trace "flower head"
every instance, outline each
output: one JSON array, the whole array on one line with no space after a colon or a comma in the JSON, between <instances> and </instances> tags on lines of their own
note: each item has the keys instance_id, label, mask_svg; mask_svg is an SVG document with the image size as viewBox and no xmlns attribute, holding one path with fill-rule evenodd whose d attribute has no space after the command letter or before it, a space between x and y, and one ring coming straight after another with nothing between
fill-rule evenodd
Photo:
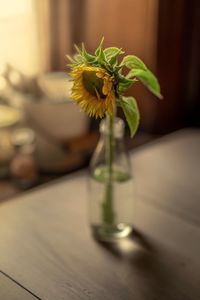
<instances>
[{"instance_id":1,"label":"flower head","mask_svg":"<svg viewBox=\"0 0 200 300\"><path fill-rule=\"evenodd\" d=\"M112 115L115 104L115 95L113 85L113 80L112 76L108 74L106 70L100 67L81 65L72 67L71 77L72 76L74 82L71 95L73 100L77 102L80 106L89 116L93 116L102 118L105 114L107 112Z\"/></svg>"},{"instance_id":2,"label":"flower head","mask_svg":"<svg viewBox=\"0 0 200 300\"><path fill-rule=\"evenodd\" d=\"M156 78L153 74L139 58L133 55L126 55L120 63L118 61L118 57L125 53L119 48L115 47L103 48L103 39L93 55L87 52L83 43L81 49L76 46L76 53L73 57L67 56L70 61L71 74L73 81L73 85L71 94L72 98L88 115L102 118L106 114L113 116L115 112L115 107L118 106L122 108L131 131L131 136L133 136L138 128L139 120L139 113L137 103L133 97L127 97L122 94L132 85L139 80L158 98L162 98L159 84ZM127 70L123 76L124 67L129 70L127 74Z\"/></svg>"}]
</instances>

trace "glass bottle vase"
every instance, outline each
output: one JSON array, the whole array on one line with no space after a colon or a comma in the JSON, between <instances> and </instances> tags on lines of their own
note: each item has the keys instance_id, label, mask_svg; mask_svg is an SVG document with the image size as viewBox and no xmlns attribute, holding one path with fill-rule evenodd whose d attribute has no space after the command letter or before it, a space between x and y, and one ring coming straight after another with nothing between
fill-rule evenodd
<instances>
[{"instance_id":1,"label":"glass bottle vase","mask_svg":"<svg viewBox=\"0 0 200 300\"><path fill-rule=\"evenodd\" d=\"M125 149L124 140L124 121L119 118L112 118L111 116L107 116L107 118L103 119L100 124L100 138L91 160L90 164L89 173L89 216L92 233L97 240L104 241L114 241L121 238L127 237L132 232L133 210L133 184L130 161L128 154Z\"/></svg>"}]
</instances>

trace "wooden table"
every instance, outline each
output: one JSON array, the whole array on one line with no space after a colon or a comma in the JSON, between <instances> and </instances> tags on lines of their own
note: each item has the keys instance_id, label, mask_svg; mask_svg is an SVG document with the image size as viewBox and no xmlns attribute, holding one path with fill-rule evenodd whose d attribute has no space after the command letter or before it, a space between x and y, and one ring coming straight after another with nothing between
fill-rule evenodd
<instances>
[{"instance_id":1,"label":"wooden table","mask_svg":"<svg viewBox=\"0 0 200 300\"><path fill-rule=\"evenodd\" d=\"M53 300L84 300L88 299L103 300L200 300L200 149L200 131L187 129L174 133L159 140L139 148L131 154L137 192L137 204L135 217L133 221L135 229L131 238L112 245L106 245L98 243L92 239L87 222L87 191L86 186L87 176L85 171L79 172L54 183L27 193L13 200L0 204L0 300L32 300L36 299Z\"/></svg>"}]
</instances>

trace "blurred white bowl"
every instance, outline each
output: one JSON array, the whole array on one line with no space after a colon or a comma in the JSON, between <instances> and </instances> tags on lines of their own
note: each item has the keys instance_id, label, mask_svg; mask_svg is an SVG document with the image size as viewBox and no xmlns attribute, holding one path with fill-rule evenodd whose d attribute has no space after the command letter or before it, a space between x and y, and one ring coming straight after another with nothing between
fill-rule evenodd
<instances>
[{"instance_id":1,"label":"blurred white bowl","mask_svg":"<svg viewBox=\"0 0 200 300\"><path fill-rule=\"evenodd\" d=\"M35 102L31 101L25 104L25 112L27 120L31 125L35 131L39 131L47 136L60 140L65 140L71 138L77 137L83 135L87 132L88 128L88 117L82 112L80 112L78 107L74 103L67 101L64 103L53 104L53 103L47 101Z\"/></svg>"},{"instance_id":2,"label":"blurred white bowl","mask_svg":"<svg viewBox=\"0 0 200 300\"><path fill-rule=\"evenodd\" d=\"M52 101L57 102L67 98L68 100L70 97L70 90L72 86L72 82L71 79L67 73L61 72L51 72L49 73L43 74L38 77L37 81L38 85L45 96Z\"/></svg>"},{"instance_id":3,"label":"blurred white bowl","mask_svg":"<svg viewBox=\"0 0 200 300\"><path fill-rule=\"evenodd\" d=\"M25 105L25 114L28 120L35 131L40 131L48 136L56 139L60 141L84 135L87 132L89 124L89 119L84 112L81 112L79 107L73 102L69 100L70 91L71 87L71 82L67 79L69 79L65 73L59 72L53 72L39 77L38 82L39 85L44 94L44 98L37 101L28 101Z\"/></svg>"}]
</instances>

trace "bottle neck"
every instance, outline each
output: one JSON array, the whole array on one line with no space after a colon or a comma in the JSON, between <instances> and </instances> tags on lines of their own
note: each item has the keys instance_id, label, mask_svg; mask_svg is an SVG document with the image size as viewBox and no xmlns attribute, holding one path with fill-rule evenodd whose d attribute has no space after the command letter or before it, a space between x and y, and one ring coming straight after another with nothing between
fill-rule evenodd
<instances>
[{"instance_id":1,"label":"bottle neck","mask_svg":"<svg viewBox=\"0 0 200 300\"><path fill-rule=\"evenodd\" d=\"M100 130L101 136L104 136L113 135L113 138L116 139L122 140L124 135L124 121L120 118L116 117L111 120L107 117L108 118L103 119L100 124Z\"/></svg>"}]
</instances>

